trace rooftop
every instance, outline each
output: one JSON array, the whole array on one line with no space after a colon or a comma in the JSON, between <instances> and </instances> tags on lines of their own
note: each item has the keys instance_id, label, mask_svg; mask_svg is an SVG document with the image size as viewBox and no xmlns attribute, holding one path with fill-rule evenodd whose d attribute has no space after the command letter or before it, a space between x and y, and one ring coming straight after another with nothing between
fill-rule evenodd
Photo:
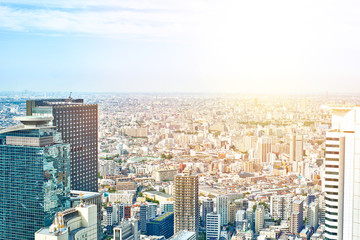
<instances>
[{"instance_id":1,"label":"rooftop","mask_svg":"<svg viewBox=\"0 0 360 240\"><path fill-rule=\"evenodd\" d=\"M152 220L154 221L158 221L158 222L163 220L165 218L173 214L173 212L169 212L165 213L162 215Z\"/></svg>"}]
</instances>

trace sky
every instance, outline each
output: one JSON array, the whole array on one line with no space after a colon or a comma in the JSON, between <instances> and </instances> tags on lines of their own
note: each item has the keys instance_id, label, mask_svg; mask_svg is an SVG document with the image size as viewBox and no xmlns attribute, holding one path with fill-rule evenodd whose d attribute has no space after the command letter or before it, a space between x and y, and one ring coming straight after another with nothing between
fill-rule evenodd
<instances>
[{"instance_id":1,"label":"sky","mask_svg":"<svg viewBox=\"0 0 360 240\"><path fill-rule=\"evenodd\" d=\"M360 1L304 0L300 1L278 0L254 0L250 1L234 0L160 0L17 0L0 0L0 91L38 91L109 92L206 92L237 93L274 93L278 94L309 93L360 93Z\"/></svg>"}]
</instances>

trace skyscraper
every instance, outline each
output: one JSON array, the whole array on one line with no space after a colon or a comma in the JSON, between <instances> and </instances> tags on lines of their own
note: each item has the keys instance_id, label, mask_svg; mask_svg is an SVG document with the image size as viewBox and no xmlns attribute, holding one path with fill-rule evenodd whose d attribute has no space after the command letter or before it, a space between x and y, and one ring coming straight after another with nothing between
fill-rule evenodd
<instances>
[{"instance_id":1,"label":"skyscraper","mask_svg":"<svg viewBox=\"0 0 360 240\"><path fill-rule=\"evenodd\" d=\"M216 211L220 216L220 225L223 226L228 224L228 209L229 201L228 196L224 195L218 195L216 199Z\"/></svg>"},{"instance_id":2,"label":"skyscraper","mask_svg":"<svg viewBox=\"0 0 360 240\"><path fill-rule=\"evenodd\" d=\"M206 227L206 216L208 213L212 213L214 210L214 203L212 199L205 199L204 201L203 199L202 206L202 226Z\"/></svg>"},{"instance_id":3,"label":"skyscraper","mask_svg":"<svg viewBox=\"0 0 360 240\"><path fill-rule=\"evenodd\" d=\"M325 168L325 179L324 183L325 199L325 239L360 239L360 223L359 219L360 203L360 128L360 107L336 107L332 109L332 125L331 130L327 132L326 137Z\"/></svg>"},{"instance_id":4,"label":"skyscraper","mask_svg":"<svg viewBox=\"0 0 360 240\"><path fill-rule=\"evenodd\" d=\"M184 171L183 174L177 175L175 177L175 198L174 213L175 221L174 219L175 233L176 233L182 230L186 230L196 232L196 236L198 236L200 216L199 202L198 198L199 192L199 183L198 176L191 175L189 171Z\"/></svg>"},{"instance_id":5,"label":"skyscraper","mask_svg":"<svg viewBox=\"0 0 360 240\"><path fill-rule=\"evenodd\" d=\"M71 189L74 190L97 192L98 188L97 184L98 152L98 109L97 104L85 104L83 99L75 99L69 98L67 99L52 99L30 100L26 102L27 107L26 111L28 116L53 116L53 126L55 126L57 131L61 133L64 142L70 144L70 149L71 185Z\"/></svg>"},{"instance_id":6,"label":"skyscraper","mask_svg":"<svg viewBox=\"0 0 360 240\"><path fill-rule=\"evenodd\" d=\"M70 145L62 143L61 137L59 133L49 126L52 117L20 117L19 119L23 124L0 131L0 233L1 239L5 239L10 240L14 239L30 240L34 239L34 233L41 228L50 225L56 213L70 207Z\"/></svg>"}]
</instances>

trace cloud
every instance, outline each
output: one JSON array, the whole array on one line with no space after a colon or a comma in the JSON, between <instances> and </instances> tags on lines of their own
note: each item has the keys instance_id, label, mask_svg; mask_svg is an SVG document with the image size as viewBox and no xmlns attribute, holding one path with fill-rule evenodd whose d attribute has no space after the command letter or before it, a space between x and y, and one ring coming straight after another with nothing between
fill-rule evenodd
<instances>
[{"instance_id":1,"label":"cloud","mask_svg":"<svg viewBox=\"0 0 360 240\"><path fill-rule=\"evenodd\" d=\"M176 37L192 31L192 26L198 17L199 8L197 1L189 1L187 5L180 5L175 1L114 1L110 0L100 1L53 1L45 4L44 1L36 0L30 1L13 0L15 1L3 1L0 5L0 30L21 31L37 33L50 33L98 35L112 37L135 36L160 37Z\"/></svg>"}]
</instances>

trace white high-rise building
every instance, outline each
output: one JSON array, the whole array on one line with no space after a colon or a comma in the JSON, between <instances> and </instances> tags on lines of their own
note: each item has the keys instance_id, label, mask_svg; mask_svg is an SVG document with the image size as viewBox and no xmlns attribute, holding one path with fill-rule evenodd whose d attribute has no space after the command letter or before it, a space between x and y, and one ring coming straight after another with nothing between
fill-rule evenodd
<instances>
[{"instance_id":1,"label":"white high-rise building","mask_svg":"<svg viewBox=\"0 0 360 240\"><path fill-rule=\"evenodd\" d=\"M220 215L215 213L208 213L206 216L206 240L218 240L220 236Z\"/></svg>"},{"instance_id":2,"label":"white high-rise building","mask_svg":"<svg viewBox=\"0 0 360 240\"><path fill-rule=\"evenodd\" d=\"M312 202L308 207L307 214L307 224L312 226L315 230L317 229L319 220L319 205L317 201L314 201L316 202Z\"/></svg>"},{"instance_id":3,"label":"white high-rise building","mask_svg":"<svg viewBox=\"0 0 360 240\"><path fill-rule=\"evenodd\" d=\"M220 225L223 226L228 224L228 207L229 201L228 196L224 195L219 195L221 196L217 196L216 201L216 211L220 216Z\"/></svg>"},{"instance_id":4,"label":"white high-rise building","mask_svg":"<svg viewBox=\"0 0 360 240\"><path fill-rule=\"evenodd\" d=\"M263 206L264 205L258 205L255 212L255 232L257 233L261 232L260 231L264 226L264 220L265 210Z\"/></svg>"},{"instance_id":5,"label":"white high-rise building","mask_svg":"<svg viewBox=\"0 0 360 240\"><path fill-rule=\"evenodd\" d=\"M346 239L360 240L360 107L334 107L332 110L332 129L326 133L325 177L324 186L326 211L325 218L325 239L334 240Z\"/></svg>"}]
</instances>

